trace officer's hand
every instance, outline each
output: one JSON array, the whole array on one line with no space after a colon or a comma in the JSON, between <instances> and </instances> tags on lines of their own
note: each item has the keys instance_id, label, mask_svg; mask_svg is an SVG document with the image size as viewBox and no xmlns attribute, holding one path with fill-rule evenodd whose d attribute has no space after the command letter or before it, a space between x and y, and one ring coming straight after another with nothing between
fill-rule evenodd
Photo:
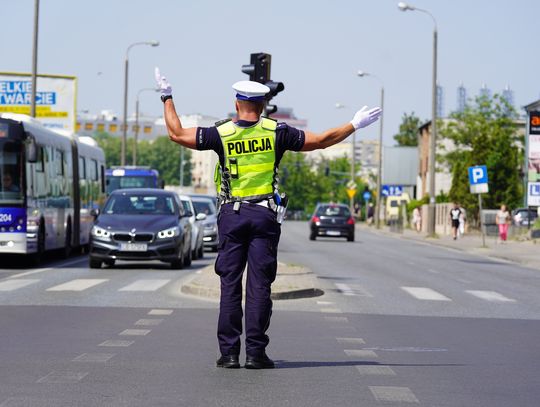
<instances>
[{"instance_id":1,"label":"officer's hand","mask_svg":"<svg viewBox=\"0 0 540 407\"><path fill-rule=\"evenodd\" d=\"M162 76L158 67L155 67L155 78L157 83L157 87L161 93L162 96L168 96L172 94L172 88L170 84L167 80L165 76Z\"/></svg>"},{"instance_id":2,"label":"officer's hand","mask_svg":"<svg viewBox=\"0 0 540 407\"><path fill-rule=\"evenodd\" d=\"M355 130L368 126L374 122L378 120L383 111L378 107L370 109L366 106L365 106L356 113L350 123L352 124Z\"/></svg>"}]
</instances>

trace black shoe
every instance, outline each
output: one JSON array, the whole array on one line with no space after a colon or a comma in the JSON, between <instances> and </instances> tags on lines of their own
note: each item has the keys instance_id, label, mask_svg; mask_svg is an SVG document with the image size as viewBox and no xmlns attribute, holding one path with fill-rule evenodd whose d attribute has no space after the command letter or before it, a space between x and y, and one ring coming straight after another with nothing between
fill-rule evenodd
<instances>
[{"instance_id":1,"label":"black shoe","mask_svg":"<svg viewBox=\"0 0 540 407\"><path fill-rule=\"evenodd\" d=\"M223 355L217 360L216 365L217 367L228 368L233 369L240 368L239 357L238 355Z\"/></svg>"},{"instance_id":2,"label":"black shoe","mask_svg":"<svg viewBox=\"0 0 540 407\"><path fill-rule=\"evenodd\" d=\"M245 369L272 369L276 366L274 363L264 352L262 356L251 356L247 355L246 358Z\"/></svg>"}]
</instances>

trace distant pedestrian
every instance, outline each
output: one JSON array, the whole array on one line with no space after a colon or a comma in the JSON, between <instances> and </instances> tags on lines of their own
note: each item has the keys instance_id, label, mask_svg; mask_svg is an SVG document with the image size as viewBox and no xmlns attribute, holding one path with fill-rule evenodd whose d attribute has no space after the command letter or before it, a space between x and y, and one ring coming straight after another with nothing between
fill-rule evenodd
<instances>
[{"instance_id":1,"label":"distant pedestrian","mask_svg":"<svg viewBox=\"0 0 540 407\"><path fill-rule=\"evenodd\" d=\"M373 223L374 213L375 213L374 206L372 203L369 203L367 210L366 217L367 215L367 221L368 225L371 225Z\"/></svg>"},{"instance_id":2,"label":"distant pedestrian","mask_svg":"<svg viewBox=\"0 0 540 407\"><path fill-rule=\"evenodd\" d=\"M465 232L466 216L466 210L462 207L460 207L461 212L459 220L459 227L458 232L459 237L461 237L463 236Z\"/></svg>"},{"instance_id":3,"label":"distant pedestrian","mask_svg":"<svg viewBox=\"0 0 540 407\"><path fill-rule=\"evenodd\" d=\"M421 209L420 207L416 207L413 211L412 216L412 221L415 229L418 233L421 232L422 226L422 218Z\"/></svg>"},{"instance_id":4,"label":"distant pedestrian","mask_svg":"<svg viewBox=\"0 0 540 407\"><path fill-rule=\"evenodd\" d=\"M460 224L460 217L462 212L458 204L459 203L454 203L454 207L450 211L450 220L451 222L453 239L456 240L458 235L458 232Z\"/></svg>"},{"instance_id":5,"label":"distant pedestrian","mask_svg":"<svg viewBox=\"0 0 540 407\"><path fill-rule=\"evenodd\" d=\"M507 241L508 228L511 220L510 214L505 205L503 204L499 210L496 215L496 224L498 225L499 233L499 240L502 244Z\"/></svg>"}]
</instances>

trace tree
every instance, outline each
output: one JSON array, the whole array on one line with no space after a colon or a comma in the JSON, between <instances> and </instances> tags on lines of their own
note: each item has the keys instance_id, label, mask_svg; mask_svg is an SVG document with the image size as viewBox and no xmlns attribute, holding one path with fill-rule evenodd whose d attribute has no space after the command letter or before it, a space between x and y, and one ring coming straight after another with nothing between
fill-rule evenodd
<instances>
[{"instance_id":1,"label":"tree","mask_svg":"<svg viewBox=\"0 0 540 407\"><path fill-rule=\"evenodd\" d=\"M398 146L418 146L418 130L420 126L420 120L413 112L410 114L404 113L402 118L402 122L399 127L399 133L394 136L394 140L397 142Z\"/></svg>"},{"instance_id":2,"label":"tree","mask_svg":"<svg viewBox=\"0 0 540 407\"><path fill-rule=\"evenodd\" d=\"M524 141L523 137L519 135L515 121L517 114L504 98L497 94L492 97L484 95L475 99L474 103L469 105L461 112L455 112L450 115L451 121L440 128L440 136L452 141L455 148L442 156L442 160L448 164L453 176L451 188L449 194L450 199L459 203L476 214L478 209L476 195L471 194L469 190L468 167L476 165L486 165L488 170L489 186L489 193L483 196L486 208L495 208L504 203L511 208L518 207L522 203L523 189L520 174L523 153L522 148Z\"/></svg>"}]
</instances>

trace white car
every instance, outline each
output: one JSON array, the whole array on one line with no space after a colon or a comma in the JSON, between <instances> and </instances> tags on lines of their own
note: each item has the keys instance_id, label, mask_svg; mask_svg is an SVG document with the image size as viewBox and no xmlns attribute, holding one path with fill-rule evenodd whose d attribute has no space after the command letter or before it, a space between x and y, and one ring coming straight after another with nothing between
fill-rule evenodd
<instances>
[{"instance_id":1,"label":"white car","mask_svg":"<svg viewBox=\"0 0 540 407\"><path fill-rule=\"evenodd\" d=\"M203 240L204 232L204 227L203 222L206 218L206 215L203 213L196 214L192 201L190 197L186 195L179 195L180 200L185 210L191 212L192 216L188 218L191 225L191 230L192 236L191 240L192 258L195 259L201 259L204 255L204 244Z\"/></svg>"}]
</instances>

